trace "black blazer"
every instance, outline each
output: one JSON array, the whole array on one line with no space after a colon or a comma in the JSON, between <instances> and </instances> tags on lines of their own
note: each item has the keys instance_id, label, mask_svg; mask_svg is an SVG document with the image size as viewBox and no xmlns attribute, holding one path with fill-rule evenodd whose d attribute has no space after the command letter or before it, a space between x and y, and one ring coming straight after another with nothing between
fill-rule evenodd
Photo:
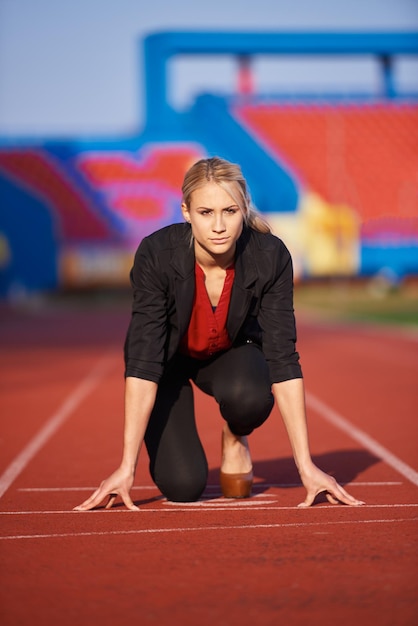
<instances>
[{"instance_id":1,"label":"black blazer","mask_svg":"<svg viewBox=\"0 0 418 626\"><path fill-rule=\"evenodd\" d=\"M180 342L188 327L193 304L195 285L195 259L193 247L190 243L191 229L190 224L182 223L166 227L143 239L136 252L131 278L133 293L132 316L125 343L125 375L147 379L158 383L164 370L165 365L177 352ZM293 274L291 257L283 242L272 234L264 234L245 227L238 241L235 263L235 275L227 321L227 331L234 345L251 341L259 343L269 365L272 383L302 377L298 354L295 349L296 332L293 308Z\"/></svg>"}]
</instances>

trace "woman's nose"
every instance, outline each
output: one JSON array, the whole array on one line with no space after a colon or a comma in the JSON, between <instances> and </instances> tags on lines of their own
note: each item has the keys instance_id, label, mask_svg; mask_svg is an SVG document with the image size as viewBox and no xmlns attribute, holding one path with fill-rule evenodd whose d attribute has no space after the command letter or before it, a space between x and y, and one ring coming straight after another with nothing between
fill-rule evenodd
<instances>
[{"instance_id":1,"label":"woman's nose","mask_svg":"<svg viewBox=\"0 0 418 626\"><path fill-rule=\"evenodd\" d=\"M222 215L215 215L214 219L213 230L217 232L221 232L225 230L224 220Z\"/></svg>"}]
</instances>

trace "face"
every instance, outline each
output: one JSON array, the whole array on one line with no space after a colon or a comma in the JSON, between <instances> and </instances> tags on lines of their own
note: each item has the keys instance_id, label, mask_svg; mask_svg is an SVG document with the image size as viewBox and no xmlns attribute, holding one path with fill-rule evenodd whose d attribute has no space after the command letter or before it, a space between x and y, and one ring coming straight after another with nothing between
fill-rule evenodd
<instances>
[{"instance_id":1,"label":"face","mask_svg":"<svg viewBox=\"0 0 418 626\"><path fill-rule=\"evenodd\" d=\"M213 259L232 258L235 252L236 242L241 234L243 226L243 216L241 210L230 195L215 182L208 182L191 193L190 206L182 205L183 216L191 225L194 238L196 256L197 260Z\"/></svg>"}]
</instances>

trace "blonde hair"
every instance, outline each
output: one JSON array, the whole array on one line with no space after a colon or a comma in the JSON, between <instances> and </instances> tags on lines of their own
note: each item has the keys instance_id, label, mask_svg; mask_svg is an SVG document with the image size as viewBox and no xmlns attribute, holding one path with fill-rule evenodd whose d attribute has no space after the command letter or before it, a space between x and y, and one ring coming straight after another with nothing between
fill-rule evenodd
<instances>
[{"instance_id":1,"label":"blonde hair","mask_svg":"<svg viewBox=\"0 0 418 626\"><path fill-rule=\"evenodd\" d=\"M247 183L242 173L240 166L218 157L211 157L213 158L203 159L198 161L187 171L182 185L183 203L189 208L192 193L199 188L208 182L214 182L224 189L232 198L240 209L244 219L244 223L249 227L257 231L264 233L270 233L271 229L268 223L259 214L252 205Z\"/></svg>"}]
</instances>

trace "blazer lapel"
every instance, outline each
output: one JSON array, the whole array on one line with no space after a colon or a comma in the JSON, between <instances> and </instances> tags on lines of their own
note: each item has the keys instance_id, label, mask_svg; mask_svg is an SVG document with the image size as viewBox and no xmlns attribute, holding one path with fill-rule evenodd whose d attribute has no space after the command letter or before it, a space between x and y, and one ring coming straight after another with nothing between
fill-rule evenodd
<instances>
[{"instance_id":1,"label":"blazer lapel","mask_svg":"<svg viewBox=\"0 0 418 626\"><path fill-rule=\"evenodd\" d=\"M172 257L171 264L175 271L174 278L174 291L175 303L177 314L179 337L182 337L186 332L191 315L193 304L195 285L195 274L194 270L195 262L194 251L188 241L181 241L175 251Z\"/></svg>"},{"instance_id":2,"label":"blazer lapel","mask_svg":"<svg viewBox=\"0 0 418 626\"><path fill-rule=\"evenodd\" d=\"M237 243L237 253L235 263L235 279L231 294L231 298L227 321L227 329L232 342L235 340L248 312L254 292L253 286L258 277L257 269L254 260L249 242L249 233L244 230L243 234Z\"/></svg>"}]
</instances>

